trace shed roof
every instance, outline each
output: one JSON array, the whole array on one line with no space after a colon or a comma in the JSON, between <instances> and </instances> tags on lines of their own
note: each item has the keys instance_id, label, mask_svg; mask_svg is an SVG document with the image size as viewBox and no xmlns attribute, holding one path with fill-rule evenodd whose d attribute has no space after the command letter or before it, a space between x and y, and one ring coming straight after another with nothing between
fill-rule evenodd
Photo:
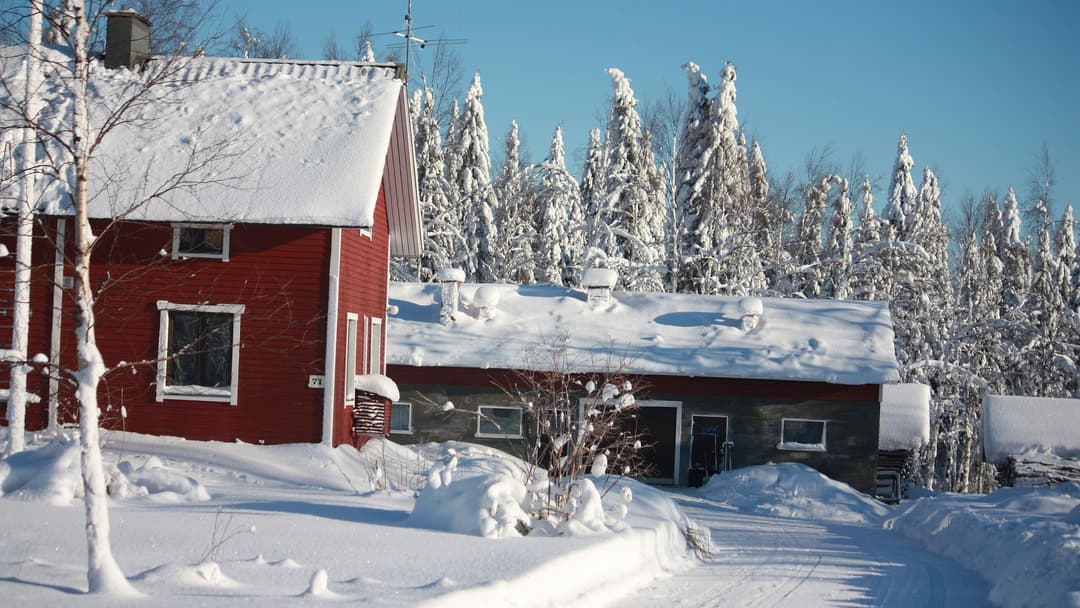
<instances>
[{"instance_id":1,"label":"shed roof","mask_svg":"<svg viewBox=\"0 0 1080 608\"><path fill-rule=\"evenodd\" d=\"M928 443L930 430L929 404L930 400L930 387L924 384L912 383L882 385L881 400L879 443L879 450L909 450L916 449Z\"/></svg>"},{"instance_id":2,"label":"shed roof","mask_svg":"<svg viewBox=\"0 0 1080 608\"><path fill-rule=\"evenodd\" d=\"M986 460L993 463L1002 463L1011 456L1029 453L1050 453L1062 458L1080 459L1080 399L1044 398L1017 396L985 395L983 402L983 441Z\"/></svg>"},{"instance_id":3,"label":"shed roof","mask_svg":"<svg viewBox=\"0 0 1080 608\"><path fill-rule=\"evenodd\" d=\"M680 294L616 292L610 303L590 304L580 290L550 286L487 285L501 291L494 318L480 321L472 301L479 285L467 283L461 287L462 311L451 325L440 324L439 284L390 283L389 297L398 312L391 316L387 362L398 365L551 370L550 348L565 352L568 368L574 371L604 371L620 365L626 373L709 377L820 381L851 385L895 382L900 378L893 348L893 327L886 303L762 298L763 312L754 327L744 330L743 316L747 306L742 298Z\"/></svg>"},{"instance_id":4,"label":"shed roof","mask_svg":"<svg viewBox=\"0 0 1080 608\"><path fill-rule=\"evenodd\" d=\"M95 131L107 122L111 110L127 100L143 84L157 78L151 92L123 111L124 120L112 127L90 165L91 217L123 217L136 220L232 222L371 227L393 137L409 140L398 144L396 164L407 161L406 172L395 176L396 192L387 194L390 215L406 247L419 239L419 212L411 160L411 138L402 83L391 66L352 63L203 58L186 59L156 58L142 71L107 69L98 60L91 63L90 115ZM66 56L51 50L56 67L48 69L44 94L49 103L44 122L59 125L69 121L72 107ZM3 50L0 68L9 87L1 96L18 96L22 86L23 49L9 46ZM50 214L70 214L70 202L54 184L46 190L39 209ZM18 120L9 112L0 119L7 126ZM177 186L160 196L154 195L167 183Z\"/></svg>"}]
</instances>

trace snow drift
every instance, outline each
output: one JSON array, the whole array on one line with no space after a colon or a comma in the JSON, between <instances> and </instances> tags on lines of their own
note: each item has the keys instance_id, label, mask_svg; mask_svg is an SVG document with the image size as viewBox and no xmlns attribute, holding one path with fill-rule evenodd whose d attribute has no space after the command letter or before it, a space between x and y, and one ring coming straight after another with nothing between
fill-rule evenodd
<instances>
[{"instance_id":1,"label":"snow drift","mask_svg":"<svg viewBox=\"0 0 1080 608\"><path fill-rule=\"evenodd\" d=\"M699 492L709 499L726 503L743 512L791 518L858 523L879 523L889 510L875 500L842 483L832 480L806 465L795 463L781 463L743 468L713 476Z\"/></svg>"},{"instance_id":2,"label":"snow drift","mask_svg":"<svg viewBox=\"0 0 1080 608\"><path fill-rule=\"evenodd\" d=\"M1080 484L1066 483L1053 488L1003 488L985 496L944 494L916 500L884 524L919 542L932 552L954 560L981 575L990 585L990 598L996 605L1014 607L1049 607L1080 606Z\"/></svg>"}]
</instances>

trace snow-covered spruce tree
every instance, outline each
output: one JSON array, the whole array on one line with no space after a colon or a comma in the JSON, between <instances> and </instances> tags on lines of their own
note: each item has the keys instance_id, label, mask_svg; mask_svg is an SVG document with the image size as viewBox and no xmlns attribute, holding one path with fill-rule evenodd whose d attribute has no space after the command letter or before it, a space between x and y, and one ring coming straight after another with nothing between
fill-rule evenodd
<instances>
[{"instance_id":1,"label":"snow-covered spruce tree","mask_svg":"<svg viewBox=\"0 0 1080 608\"><path fill-rule=\"evenodd\" d=\"M459 119L456 146L460 163L452 179L463 213L463 232L465 237L467 254L463 264L468 280L484 283L496 282L495 245L497 237L495 218L497 203L490 174L489 138L481 99L483 94L479 73L472 80Z\"/></svg>"},{"instance_id":2,"label":"snow-covered spruce tree","mask_svg":"<svg viewBox=\"0 0 1080 608\"><path fill-rule=\"evenodd\" d=\"M773 205L768 178L768 168L759 142L755 140L752 144L748 169L749 193L749 207L751 214L751 230L756 242L760 260L766 271L766 284L770 284L769 275L775 277L777 268L782 265L784 257L782 245L783 210Z\"/></svg>"},{"instance_id":3,"label":"snow-covered spruce tree","mask_svg":"<svg viewBox=\"0 0 1080 608\"><path fill-rule=\"evenodd\" d=\"M603 176L603 152L601 131L597 128L590 130L580 186L581 198L585 224L584 242L586 248L598 242L596 225L599 218L606 213L605 206ZM583 259L586 257L583 251Z\"/></svg>"},{"instance_id":4,"label":"snow-covered spruce tree","mask_svg":"<svg viewBox=\"0 0 1080 608\"><path fill-rule=\"evenodd\" d=\"M577 284L581 274L580 262L582 237L582 215L579 185L566 168L561 126L555 130L549 154L545 161L534 168L537 181L536 198L539 213L536 244L537 258L537 278L539 282L554 284ZM571 212L577 217L571 219Z\"/></svg>"},{"instance_id":5,"label":"snow-covered spruce tree","mask_svg":"<svg viewBox=\"0 0 1080 608\"><path fill-rule=\"evenodd\" d=\"M664 211L661 192L656 191L648 165L652 158L645 139L636 107L637 103L628 78L618 69L610 67L607 71L612 80L613 95L604 144L603 189L604 205L595 220L594 229L595 242L590 243L586 266L605 267L619 271L623 286L632 291L663 291L662 269L663 235L658 232L664 224Z\"/></svg>"},{"instance_id":6,"label":"snow-covered spruce tree","mask_svg":"<svg viewBox=\"0 0 1080 608\"><path fill-rule=\"evenodd\" d=\"M998 236L998 243L1003 269L1003 284L1002 313L1014 312L1022 308L1029 292L1031 280L1031 266L1027 246L1021 239L1021 220L1018 202L1014 190L1010 188L1003 202L1003 214L1002 231Z\"/></svg>"},{"instance_id":7,"label":"snow-covered spruce tree","mask_svg":"<svg viewBox=\"0 0 1080 608\"><path fill-rule=\"evenodd\" d=\"M833 199L832 212L822 259L825 282L825 291L831 298L846 299L851 295L850 282L853 246L851 217L852 207L849 195L849 185L847 180L839 176L832 176L832 182L836 189L836 194Z\"/></svg>"},{"instance_id":8,"label":"snow-covered spruce tree","mask_svg":"<svg viewBox=\"0 0 1080 608\"><path fill-rule=\"evenodd\" d=\"M1022 363L1030 372L1019 376L1023 383L1019 388L1026 394L1047 397L1067 397L1072 395L1077 369L1075 362L1076 346L1066 330L1067 308L1056 281L1059 274L1058 263L1051 239L1049 213L1047 206L1042 200L1037 200L1034 209L1039 226L1036 232L1036 245L1030 294L1026 302L1027 319L1032 325L1033 340L1022 349L1023 356Z\"/></svg>"},{"instance_id":9,"label":"snow-covered spruce tree","mask_svg":"<svg viewBox=\"0 0 1080 608\"><path fill-rule=\"evenodd\" d=\"M1071 205L1066 205L1057 229L1055 239L1056 267L1057 273L1054 280L1059 292L1059 296L1066 307L1075 311L1071 300L1074 295L1071 278L1076 270L1077 259L1073 210Z\"/></svg>"},{"instance_id":10,"label":"snow-covered spruce tree","mask_svg":"<svg viewBox=\"0 0 1080 608\"><path fill-rule=\"evenodd\" d=\"M861 188L861 204L858 226L854 229L853 244L852 277L850 285L851 297L856 299L877 300L882 298L884 294L880 261L874 253L882 241L881 228L881 221L877 216L873 208L873 187L870 177L866 175Z\"/></svg>"},{"instance_id":11,"label":"snow-covered spruce tree","mask_svg":"<svg viewBox=\"0 0 1080 608\"><path fill-rule=\"evenodd\" d=\"M679 292L700 293L708 271L702 258L702 250L712 251L712 239L708 232L711 194L706 188L712 184L707 178L709 160L715 147L712 141L715 131L712 127L712 101L709 97L710 87L706 76L695 63L689 62L683 66L688 78L688 100L678 149L675 160L675 196L674 203L678 219L676 274L676 285Z\"/></svg>"},{"instance_id":12,"label":"snow-covered spruce tree","mask_svg":"<svg viewBox=\"0 0 1080 608\"><path fill-rule=\"evenodd\" d=\"M798 224L795 253L796 267L795 275L792 279L792 284L801 295L808 298L817 298L821 296L825 277L821 257L823 250L822 236L823 220L826 211L828 195L832 184L831 176L827 176L818 183L807 186L805 207Z\"/></svg>"},{"instance_id":13,"label":"snow-covered spruce tree","mask_svg":"<svg viewBox=\"0 0 1080 608\"><path fill-rule=\"evenodd\" d=\"M897 148L897 156L891 178L889 189L889 196L881 217L893 227L895 239L905 241L909 239L914 229L913 222L918 205L918 194L915 188L911 173L914 162L908 151L907 133L901 132Z\"/></svg>"},{"instance_id":14,"label":"snow-covered spruce tree","mask_svg":"<svg viewBox=\"0 0 1080 608\"><path fill-rule=\"evenodd\" d=\"M721 81L714 99L703 101L699 98L707 85L692 63L687 66L690 83L689 104L699 106L687 114L698 118L698 123L684 127L693 130L693 141L688 143L682 156L684 168L677 174L682 183L676 195L682 197L679 282L681 291L740 295L759 292L766 286L759 253L759 242L754 222L756 216L750 181L750 162L739 126L736 107L735 66L728 61L721 73ZM709 112L707 122L698 117L705 111Z\"/></svg>"},{"instance_id":15,"label":"snow-covered spruce tree","mask_svg":"<svg viewBox=\"0 0 1080 608\"><path fill-rule=\"evenodd\" d=\"M536 282L536 262L533 198L528 186L526 174L521 165L520 139L517 122L513 121L506 137L503 169L493 185L498 203L496 218L498 229L496 252L497 276L521 284L530 284Z\"/></svg>"},{"instance_id":16,"label":"snow-covered spruce tree","mask_svg":"<svg viewBox=\"0 0 1080 608\"><path fill-rule=\"evenodd\" d=\"M464 263L465 246L460 220L455 214L450 198L451 188L445 177L444 155L432 91L425 88L422 93L422 108L419 114L415 136L418 184L424 233L424 243L418 279L425 282L433 280L440 269L460 266Z\"/></svg>"}]
</instances>

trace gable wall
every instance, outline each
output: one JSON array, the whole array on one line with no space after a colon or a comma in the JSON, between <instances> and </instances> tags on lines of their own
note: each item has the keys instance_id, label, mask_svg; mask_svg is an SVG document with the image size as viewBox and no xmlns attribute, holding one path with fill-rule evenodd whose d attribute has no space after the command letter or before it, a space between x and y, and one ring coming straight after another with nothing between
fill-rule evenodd
<instances>
[{"instance_id":1,"label":"gable wall","mask_svg":"<svg viewBox=\"0 0 1080 608\"><path fill-rule=\"evenodd\" d=\"M353 443L351 410L345 408L344 391L345 373L361 373L364 359L365 339L367 335L365 319L382 319L383 335L380 351L385 354L386 348L385 339L387 328L386 317L389 253L389 225L387 211L385 187L381 187L375 212L375 223L368 236L355 229L342 229L341 249L340 289L337 331L338 354L336 368L344 372L336 374L334 432L333 444ZM356 363L355 370L345 370L346 318L347 313L356 313L359 317ZM389 423L387 418L384 425L386 431Z\"/></svg>"}]
</instances>

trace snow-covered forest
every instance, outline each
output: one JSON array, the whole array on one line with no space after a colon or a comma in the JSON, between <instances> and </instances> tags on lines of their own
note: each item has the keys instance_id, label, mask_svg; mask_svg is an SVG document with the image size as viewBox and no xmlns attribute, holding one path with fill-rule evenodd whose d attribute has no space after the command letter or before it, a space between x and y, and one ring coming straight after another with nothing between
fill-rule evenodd
<instances>
[{"instance_id":1,"label":"snow-covered forest","mask_svg":"<svg viewBox=\"0 0 1080 608\"><path fill-rule=\"evenodd\" d=\"M394 261L394 279L432 281L439 268L461 267L470 281L576 285L585 267L617 269L623 290L877 300L890 301L903 380L932 386L932 440L909 475L918 485L961 492L985 490L992 480L980 463L980 411L983 392L1070 398L1077 394L1078 292L1080 281L1071 205L1060 218L1049 215L1054 177L1048 154L1033 172L1029 200L1022 201L1015 191L955 203L959 219L946 223L939 178L930 168L918 169L902 131L887 184L860 167L843 174L822 152L810 153L803 178L769 172L763 147L744 134L736 107L736 66L724 64L713 82L707 70L689 62L684 67L688 82L685 101L661 111L642 112L628 77L615 67L606 71L613 87L606 122L591 131L582 167L568 167L561 128L556 126L546 158L534 163L524 158L517 123L508 126L501 170L493 169L480 75L475 75L462 101L452 100L446 113L438 110L440 93L427 86L414 91L411 101L426 240L423 259Z\"/></svg>"}]
</instances>

